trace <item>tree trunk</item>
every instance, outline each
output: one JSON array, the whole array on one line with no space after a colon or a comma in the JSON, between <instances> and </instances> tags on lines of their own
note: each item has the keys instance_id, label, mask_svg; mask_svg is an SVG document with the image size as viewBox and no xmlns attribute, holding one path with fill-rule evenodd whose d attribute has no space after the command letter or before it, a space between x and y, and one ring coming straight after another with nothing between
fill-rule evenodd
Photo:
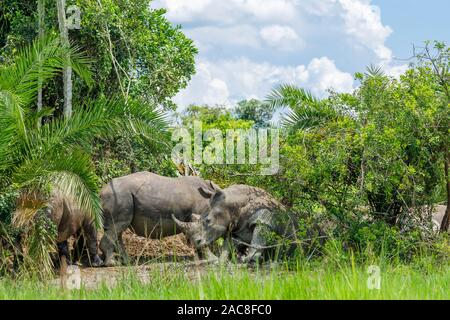
<instances>
[{"instance_id":1,"label":"tree trunk","mask_svg":"<svg viewBox=\"0 0 450 320\"><path fill-rule=\"evenodd\" d=\"M444 233L448 231L450 223L450 213L449 209L450 201L450 188L449 169L450 155L446 146L445 148L445 158L444 171L445 169L444 175L446 180L447 200L447 206L445 214L443 219L441 223L440 232Z\"/></svg>"},{"instance_id":2,"label":"tree trunk","mask_svg":"<svg viewBox=\"0 0 450 320\"><path fill-rule=\"evenodd\" d=\"M38 14L38 37L41 38L44 36L45 28L45 0L38 0L37 6ZM38 93L37 110L38 112L42 110L43 103L42 88L42 80L39 80L38 85ZM39 121L38 126L40 123L40 118Z\"/></svg>"},{"instance_id":3,"label":"tree trunk","mask_svg":"<svg viewBox=\"0 0 450 320\"><path fill-rule=\"evenodd\" d=\"M63 73L64 89L64 109L63 109L65 117L70 118L72 114L72 69L70 66L66 66ZM57 6L59 27L61 38L64 44L69 46L69 41L68 30L66 22L66 13L65 15L66 1L64 0L56 0Z\"/></svg>"}]
</instances>

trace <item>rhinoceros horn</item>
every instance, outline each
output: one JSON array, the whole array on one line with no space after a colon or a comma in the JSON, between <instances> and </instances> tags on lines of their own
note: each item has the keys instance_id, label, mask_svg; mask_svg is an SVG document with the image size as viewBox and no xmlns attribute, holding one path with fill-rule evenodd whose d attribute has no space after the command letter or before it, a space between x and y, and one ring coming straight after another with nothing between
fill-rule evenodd
<instances>
[{"instance_id":1,"label":"rhinoceros horn","mask_svg":"<svg viewBox=\"0 0 450 320\"><path fill-rule=\"evenodd\" d=\"M191 218L192 222L196 223L200 222L201 218L202 217L198 214L194 214L194 212L191 216Z\"/></svg>"},{"instance_id":2,"label":"rhinoceros horn","mask_svg":"<svg viewBox=\"0 0 450 320\"><path fill-rule=\"evenodd\" d=\"M185 222L181 221L178 219L172 214L172 218L177 225L183 231L189 230L191 227L192 222Z\"/></svg>"}]
</instances>

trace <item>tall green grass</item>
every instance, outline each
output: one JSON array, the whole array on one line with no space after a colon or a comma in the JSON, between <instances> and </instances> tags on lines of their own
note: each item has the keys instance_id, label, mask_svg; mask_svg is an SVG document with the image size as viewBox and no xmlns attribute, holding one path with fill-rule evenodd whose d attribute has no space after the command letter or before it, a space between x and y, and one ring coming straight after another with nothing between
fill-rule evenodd
<instances>
[{"instance_id":1,"label":"tall green grass","mask_svg":"<svg viewBox=\"0 0 450 320\"><path fill-rule=\"evenodd\" d=\"M30 279L17 282L10 280L0 280L0 299L165 299L223 299L227 300L240 299L450 299L450 269L448 265L437 266L428 271L410 266L381 266L381 290L370 290L367 286L368 273L365 267L350 265L329 267L317 264L302 264L294 268L276 267L269 269L251 270L235 267L211 267L204 271L187 273L184 269L159 271L150 271L148 283L140 281L132 269L124 269L122 277L114 286L103 283L97 289L63 290L56 286Z\"/></svg>"}]
</instances>

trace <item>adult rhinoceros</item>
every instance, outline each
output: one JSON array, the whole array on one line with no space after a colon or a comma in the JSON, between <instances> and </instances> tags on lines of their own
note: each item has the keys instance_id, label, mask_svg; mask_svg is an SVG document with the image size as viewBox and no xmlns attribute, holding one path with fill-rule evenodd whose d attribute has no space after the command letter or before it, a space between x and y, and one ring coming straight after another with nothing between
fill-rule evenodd
<instances>
[{"instance_id":1,"label":"adult rhinoceros","mask_svg":"<svg viewBox=\"0 0 450 320\"><path fill-rule=\"evenodd\" d=\"M57 242L60 256L64 256L69 260L69 255L67 241L71 236L78 236L78 244L82 244L84 247L84 242L86 242L87 249L89 256L89 264L95 267L102 265L102 260L98 257L97 242L97 232L92 219L83 212L75 202L74 200L63 195L60 191L56 189L52 193L48 209L48 215L49 217L57 227Z\"/></svg>"},{"instance_id":2,"label":"adult rhinoceros","mask_svg":"<svg viewBox=\"0 0 450 320\"><path fill-rule=\"evenodd\" d=\"M210 205L211 209L205 214L203 214L199 222L184 223L173 218L180 227L185 229L188 236L197 248L208 246L221 237L225 238L227 247L223 248L228 250L232 247L237 247L238 254L242 254L242 258L243 262L255 262L261 257L265 250L266 240L264 233L267 229L272 230L279 234L284 235L288 232L295 233L295 227L291 222L283 225L276 225L274 216L279 216L286 211L280 203L264 190L246 185L233 185L223 190L216 187L212 192L209 190L203 190L201 194L210 199Z\"/></svg>"},{"instance_id":3,"label":"adult rhinoceros","mask_svg":"<svg viewBox=\"0 0 450 320\"><path fill-rule=\"evenodd\" d=\"M171 218L172 214L181 221L191 221L192 212L206 212L209 208L209 199L202 196L200 192L213 192L217 187L210 181L206 181L198 177L184 177L172 178L160 176L149 172L140 172L114 179L102 189L101 195L104 218L104 235L99 245L105 256L105 266L115 265L114 252L117 249L124 262L128 264L128 257L122 241L122 233L128 228L138 235L149 238L156 239L180 233L182 229L178 227Z\"/></svg>"}]
</instances>

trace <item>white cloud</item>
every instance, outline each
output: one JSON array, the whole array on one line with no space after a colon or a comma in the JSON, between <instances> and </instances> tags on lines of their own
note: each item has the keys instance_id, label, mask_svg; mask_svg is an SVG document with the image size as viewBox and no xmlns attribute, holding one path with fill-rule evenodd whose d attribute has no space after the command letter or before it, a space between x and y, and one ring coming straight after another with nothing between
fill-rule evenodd
<instances>
[{"instance_id":1,"label":"white cloud","mask_svg":"<svg viewBox=\"0 0 450 320\"><path fill-rule=\"evenodd\" d=\"M151 7L164 7L168 9L168 17L172 22L183 24L183 31L193 40L200 51L197 64L197 72L188 88L176 96L176 102L184 106L191 103L222 104L234 103L238 100L251 97L264 98L273 87L282 83L292 83L308 89L317 95L324 96L328 88L333 88L337 91L347 92L353 90L353 78L348 69L352 72L364 70L365 65L376 64L384 68L387 74L397 76L406 70L406 65L397 66L394 62L392 50L387 46L386 42L393 30L382 22L380 9L372 4L372 0L263 0L154 0ZM343 66L345 71L340 70L336 65Z\"/></svg>"},{"instance_id":2,"label":"white cloud","mask_svg":"<svg viewBox=\"0 0 450 320\"><path fill-rule=\"evenodd\" d=\"M264 27L260 30L260 34L262 38L269 46L283 50L297 50L301 48L304 44L302 40L292 28L287 26L274 25Z\"/></svg>"},{"instance_id":3,"label":"white cloud","mask_svg":"<svg viewBox=\"0 0 450 320\"><path fill-rule=\"evenodd\" d=\"M210 0L157 0L152 3L152 7L164 7L168 9L168 18L175 22L212 21L229 23L238 20L244 16L248 19L252 19L268 21L292 19L296 17L296 10L297 0L263 0L229 0L224 1Z\"/></svg>"},{"instance_id":4,"label":"white cloud","mask_svg":"<svg viewBox=\"0 0 450 320\"><path fill-rule=\"evenodd\" d=\"M385 44L386 40L392 32L392 29L388 26L384 26L381 21L381 16L379 8L370 4L371 0L338 0L343 9L342 17L343 16L345 23L345 32L353 37L362 44L368 48L374 51L378 58L384 61L390 61L392 58L392 52Z\"/></svg>"},{"instance_id":5,"label":"white cloud","mask_svg":"<svg viewBox=\"0 0 450 320\"><path fill-rule=\"evenodd\" d=\"M338 8L336 8L337 2L337 0L319 0L321 1L313 0L302 0L301 10L309 14L311 14L319 16L324 16L329 15L327 16L335 15L336 12L338 12Z\"/></svg>"},{"instance_id":6,"label":"white cloud","mask_svg":"<svg viewBox=\"0 0 450 320\"><path fill-rule=\"evenodd\" d=\"M390 63L389 63L380 66L384 69L384 70L387 75L397 78L397 79L408 70L408 65L407 64L399 65L395 66Z\"/></svg>"},{"instance_id":7,"label":"white cloud","mask_svg":"<svg viewBox=\"0 0 450 320\"><path fill-rule=\"evenodd\" d=\"M189 88L182 91L175 97L174 101L181 106L185 106L192 104L224 105L229 104L228 99L230 95L227 84L223 80L213 76L210 71L207 63L200 62L197 66L197 72L190 83Z\"/></svg>"},{"instance_id":8,"label":"white cloud","mask_svg":"<svg viewBox=\"0 0 450 320\"><path fill-rule=\"evenodd\" d=\"M301 24L315 16L322 18L318 22L322 24L320 28L328 27L326 31L331 32L335 29L340 29L354 41L359 43L375 53L380 60L390 61L392 57L392 52L385 44L386 40L392 32L391 28L382 23L379 7L372 5L370 0L243 0L230 0L224 1L202 0L157 0L153 2L152 7L165 7L168 11L168 18L172 21L179 23L187 23L196 24L204 22L209 23L205 31L209 28L216 29L211 34L210 39L214 41L221 28L223 34L228 32L234 36L239 25L246 25L247 29L251 25L255 28L266 25L268 21L273 22L271 26L262 28L261 34L269 44L273 45L268 39L267 33L289 38L298 35L299 30L303 31ZM306 29L314 29L313 25Z\"/></svg>"},{"instance_id":9,"label":"white cloud","mask_svg":"<svg viewBox=\"0 0 450 320\"><path fill-rule=\"evenodd\" d=\"M212 0L175 0L177 1L169 0L157 0L152 3L152 7L158 8L161 7L167 8L168 12L167 16L170 20L178 22L183 22L191 20L197 16L202 14L212 2Z\"/></svg>"},{"instance_id":10,"label":"white cloud","mask_svg":"<svg viewBox=\"0 0 450 320\"><path fill-rule=\"evenodd\" d=\"M308 77L305 82L305 86L310 88L313 93L317 95L324 95L327 89L331 88L339 92L350 92L353 88L353 78L351 74L339 70L333 61L326 57L314 58L309 64L306 70Z\"/></svg>"},{"instance_id":11,"label":"white cloud","mask_svg":"<svg viewBox=\"0 0 450 320\"><path fill-rule=\"evenodd\" d=\"M186 34L194 40L200 50L213 50L214 48L227 46L228 47L236 46L245 47L258 48L260 45L260 39L258 30L254 27L249 25L235 25L237 26L225 27L221 27L209 26L193 28L186 30Z\"/></svg>"},{"instance_id":12,"label":"white cloud","mask_svg":"<svg viewBox=\"0 0 450 320\"><path fill-rule=\"evenodd\" d=\"M201 104L232 104L242 99L253 97L263 99L272 89L278 85L286 83L294 84L311 90L314 95L325 96L328 89L333 89L339 92L348 92L353 90L353 78L350 74L340 71L332 60L326 57L312 59L308 65L288 66L279 66L268 63L259 63L253 62L246 58L240 58L232 60L225 60L213 62L209 61L203 61L199 63L200 67L189 88L183 91L176 97L176 101L184 106L194 103Z\"/></svg>"},{"instance_id":13,"label":"white cloud","mask_svg":"<svg viewBox=\"0 0 450 320\"><path fill-rule=\"evenodd\" d=\"M232 0L228 1L238 7L241 6L244 11L258 19L265 20L269 20L284 21L288 20L293 19L297 16L297 7L298 1L294 0L264 0L263 2L260 0Z\"/></svg>"}]
</instances>

